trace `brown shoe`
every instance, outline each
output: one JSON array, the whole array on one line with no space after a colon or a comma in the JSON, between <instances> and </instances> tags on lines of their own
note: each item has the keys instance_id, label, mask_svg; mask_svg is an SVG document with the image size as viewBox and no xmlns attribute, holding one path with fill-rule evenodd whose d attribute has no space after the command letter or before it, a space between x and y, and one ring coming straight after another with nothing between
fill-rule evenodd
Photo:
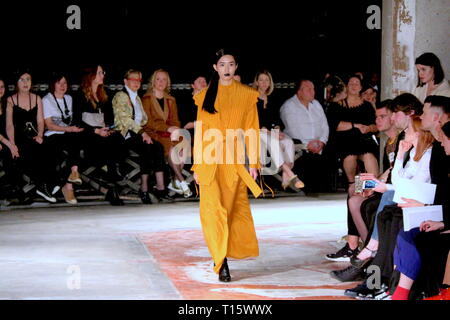
<instances>
[{"instance_id":1,"label":"brown shoe","mask_svg":"<svg viewBox=\"0 0 450 320\"><path fill-rule=\"evenodd\" d=\"M77 204L77 199L75 197L74 192L75 191L67 189L65 186L61 189L64 196L66 202L70 204Z\"/></svg>"},{"instance_id":2,"label":"brown shoe","mask_svg":"<svg viewBox=\"0 0 450 320\"><path fill-rule=\"evenodd\" d=\"M69 174L68 182L71 183L79 185L83 184L82 183L82 181L80 177L78 172L77 171L75 172L71 172L70 176Z\"/></svg>"}]
</instances>

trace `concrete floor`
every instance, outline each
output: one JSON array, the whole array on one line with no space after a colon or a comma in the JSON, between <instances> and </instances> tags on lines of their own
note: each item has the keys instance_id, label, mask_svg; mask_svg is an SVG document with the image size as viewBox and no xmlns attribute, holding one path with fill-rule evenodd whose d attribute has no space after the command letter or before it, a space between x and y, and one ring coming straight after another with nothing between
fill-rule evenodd
<instances>
[{"instance_id":1,"label":"concrete floor","mask_svg":"<svg viewBox=\"0 0 450 320\"><path fill-rule=\"evenodd\" d=\"M346 194L327 194L313 197L285 197L273 199L251 199L252 208L260 249L259 258L229 262L233 281L227 284L219 283L216 276L212 271L212 264L202 236L198 212L198 201L153 205L130 203L123 207L112 207L106 204L93 206L61 207L44 206L28 209L0 210L0 299L224 299L344 299L343 292L345 288L354 287L354 283L341 283L329 277L328 271L346 266L346 263L330 263L322 257L327 253L334 252L340 245L336 241L346 233Z\"/></svg>"}]
</instances>

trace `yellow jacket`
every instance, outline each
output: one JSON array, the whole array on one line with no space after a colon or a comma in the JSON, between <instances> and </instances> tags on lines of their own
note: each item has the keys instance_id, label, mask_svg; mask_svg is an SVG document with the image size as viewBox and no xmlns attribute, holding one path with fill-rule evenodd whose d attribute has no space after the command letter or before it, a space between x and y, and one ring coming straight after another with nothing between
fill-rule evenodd
<instances>
[{"instance_id":1,"label":"yellow jacket","mask_svg":"<svg viewBox=\"0 0 450 320\"><path fill-rule=\"evenodd\" d=\"M227 185L231 186L240 177L257 198L262 192L245 167L245 162L243 158L238 158L238 150L243 150L244 146L240 141L229 138L239 129L246 134L245 150L250 162L250 167L259 169L259 122L256 104L259 95L256 90L233 80L232 84L227 86L219 85L217 96L215 103L216 114L211 114L201 109L207 89L203 90L194 96L194 101L198 108L194 140L194 165L191 170L195 172L198 176L200 184L209 185L214 178L218 162L227 170L226 179ZM222 155L219 150L223 150Z\"/></svg>"}]
</instances>

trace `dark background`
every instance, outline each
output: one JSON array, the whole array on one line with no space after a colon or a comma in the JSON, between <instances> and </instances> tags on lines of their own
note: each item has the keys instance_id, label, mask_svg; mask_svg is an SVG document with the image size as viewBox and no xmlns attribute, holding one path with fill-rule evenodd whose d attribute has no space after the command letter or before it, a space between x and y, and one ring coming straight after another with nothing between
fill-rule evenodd
<instances>
[{"instance_id":1,"label":"dark background","mask_svg":"<svg viewBox=\"0 0 450 320\"><path fill-rule=\"evenodd\" d=\"M286 2L282 1L242 1L237 2L229 1L185 1L181 3L170 1L131 1L119 3L102 1L2 1L0 14L1 46L0 76L7 79L19 67L31 67L34 82L45 82L50 72L54 70L65 70L73 82L78 82L82 66L93 63L103 64L107 72L106 83L121 83L123 72L131 67L142 69L146 80L156 68L162 67L168 70L174 83L188 82L197 72L208 73L212 71L212 56L217 49L225 46L235 49L243 82L252 82L256 70L266 67L273 75L275 82L289 82L306 75L321 80L325 72L351 73L355 71L380 72L381 54L381 30L369 30L366 26L368 6L375 4L381 7L381 0L327 1L323 0ZM66 10L70 4L78 4L81 8L82 30L68 30L66 26L67 15Z\"/></svg>"}]
</instances>

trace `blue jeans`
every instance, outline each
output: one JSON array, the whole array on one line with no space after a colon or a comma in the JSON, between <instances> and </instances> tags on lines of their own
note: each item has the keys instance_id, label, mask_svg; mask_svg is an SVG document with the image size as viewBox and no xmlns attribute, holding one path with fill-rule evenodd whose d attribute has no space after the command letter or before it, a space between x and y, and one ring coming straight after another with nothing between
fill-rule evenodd
<instances>
[{"instance_id":1,"label":"blue jeans","mask_svg":"<svg viewBox=\"0 0 450 320\"><path fill-rule=\"evenodd\" d=\"M378 232L378 225L377 220L379 213L383 210L386 205L391 205L396 204L393 200L395 191L394 190L391 190L384 192L381 199L378 207L377 210L375 218L374 227L372 234L371 239L379 241Z\"/></svg>"}]
</instances>

